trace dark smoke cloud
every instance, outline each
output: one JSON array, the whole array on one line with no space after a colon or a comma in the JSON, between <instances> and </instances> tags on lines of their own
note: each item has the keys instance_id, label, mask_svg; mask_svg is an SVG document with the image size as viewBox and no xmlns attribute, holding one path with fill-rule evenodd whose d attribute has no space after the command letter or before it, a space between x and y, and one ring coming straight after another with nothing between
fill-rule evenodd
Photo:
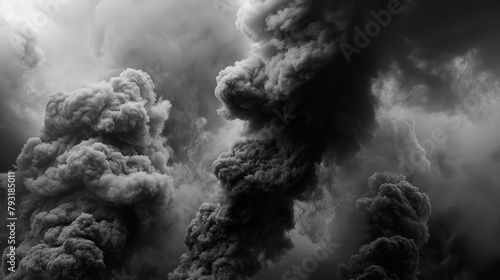
<instances>
[{"instance_id":1,"label":"dark smoke cloud","mask_svg":"<svg viewBox=\"0 0 500 280\"><path fill-rule=\"evenodd\" d=\"M168 101L157 99L151 77L139 70L128 69L108 82L89 84L74 92L58 92L51 96L46 108L45 126L39 136L29 139L18 158L16 174L22 185L18 185L18 195L25 193L20 209L20 222L23 226L17 250L19 262L17 272L10 274L6 268L6 250L4 254L3 272L7 279L87 279L101 279L127 260L122 254L133 246L131 242L162 218L168 217L168 209L173 193L173 182L167 165L169 153L164 145L166 140L161 134L171 105Z\"/></svg>"},{"instance_id":2,"label":"dark smoke cloud","mask_svg":"<svg viewBox=\"0 0 500 280\"><path fill-rule=\"evenodd\" d=\"M69 238L59 247L52 247L42 244L34 246L28 253L25 258L26 261L19 265L25 265L21 268L33 277L26 278L17 278L20 279L42 279L89 279L89 277L99 277L100 272L104 269L103 252L97 248L93 242L89 240Z\"/></svg>"},{"instance_id":3,"label":"dark smoke cloud","mask_svg":"<svg viewBox=\"0 0 500 280\"><path fill-rule=\"evenodd\" d=\"M214 163L214 169L224 188L227 196L223 200L221 204L203 204L197 216L191 223L188 229L185 242L188 247L188 252L181 257L181 264L169 277L173 279L185 279L189 277L196 279L234 279L240 276L253 276L261 267L260 258L276 261L293 245L285 232L293 228L293 189L287 190L291 186L298 186L297 179L302 173L289 166L297 163L289 157L280 154L275 142L265 143L257 140L235 144L232 156L245 152L261 156L249 158L239 166L245 169L233 168L233 175L222 169L223 165L228 165L228 161L236 159L222 155L220 159ZM262 163L269 165L274 158L276 164L283 163L286 172L282 173L277 172L275 168L260 168ZM258 150L239 150L249 145L257 145ZM291 162L280 162L280 157L287 159ZM244 155L240 155L239 161L245 159ZM282 180L276 180L276 176Z\"/></svg>"},{"instance_id":4,"label":"dark smoke cloud","mask_svg":"<svg viewBox=\"0 0 500 280\"><path fill-rule=\"evenodd\" d=\"M336 228L348 226L346 231L342 232L337 229L335 238L341 238L345 246L354 246L357 241L361 243L372 240L369 244L361 246L358 254L351 256L348 264L339 264L338 269L338 279L417 279L419 255L419 250L429 239L428 227L427 223L431 214L431 204L427 195L420 192L418 188L406 181L404 176L393 173L375 173L369 180L365 196L356 201L352 214L346 214L351 216L346 226L341 213L335 224Z\"/></svg>"},{"instance_id":5,"label":"dark smoke cloud","mask_svg":"<svg viewBox=\"0 0 500 280\"><path fill-rule=\"evenodd\" d=\"M241 276L252 276L262 267L255 251L262 253L264 258L275 261L292 246L289 238L284 235L284 231L290 229L293 225L293 213L287 212L290 207L290 201L285 200L279 205L275 205L271 210L263 208L258 209L256 199L249 198L249 202L241 200L235 201L233 205L204 204L188 229L186 241L189 251L181 257L181 265L169 277L173 279L182 279L187 276L193 279L236 279ZM258 199L263 207L271 207L275 201L270 197Z\"/></svg>"},{"instance_id":6,"label":"dark smoke cloud","mask_svg":"<svg viewBox=\"0 0 500 280\"><path fill-rule=\"evenodd\" d=\"M415 187L405 181L390 183L387 177L383 179L383 185L376 174L375 178L372 177L369 183L370 187L379 186L378 194L372 198L361 198L356 203L356 211L362 215L367 217L372 236L386 236L401 235L409 239L413 239L416 244L420 246L426 242L429 237L427 223L431 213L431 207L428 196L422 193Z\"/></svg>"},{"instance_id":7,"label":"dark smoke cloud","mask_svg":"<svg viewBox=\"0 0 500 280\"><path fill-rule=\"evenodd\" d=\"M303 147L298 146L288 150L280 150L276 142L271 142L267 143L253 139L233 145L232 152L222 154L214 163L214 172L221 183L222 187L227 193L235 196L262 192L266 193L275 193L294 192L289 188L298 184L306 172L311 172L311 164L310 160L306 155L306 151L298 150Z\"/></svg>"},{"instance_id":8,"label":"dark smoke cloud","mask_svg":"<svg viewBox=\"0 0 500 280\"><path fill-rule=\"evenodd\" d=\"M339 266L340 279L354 279L358 280L367 279L377 279L394 280L401 279L416 280L418 271L418 248L412 240L397 235L389 238L384 237L379 238L367 245L363 245L360 249L358 254L351 257L349 261L349 266L343 265Z\"/></svg>"},{"instance_id":9,"label":"dark smoke cloud","mask_svg":"<svg viewBox=\"0 0 500 280\"><path fill-rule=\"evenodd\" d=\"M348 65L339 49L339 39L344 31L346 18L342 14L343 8L334 3L323 1L308 2L292 1L272 1L260 3L253 3L240 9L237 25L241 31L257 43L249 58L240 61L220 72L215 95L224 103L219 113L229 119L237 118L247 121L249 138L233 146L232 152L223 154L214 163L214 171L221 183L225 196L219 205L205 205L189 227L186 237L187 253L182 256L180 266L170 275L170 279L233 279L237 276L253 276L258 270L257 261L277 261L292 245L286 232L294 227L293 216L293 201L310 196L316 183L316 164L320 162L323 154L327 149L339 163L359 149L360 143L369 138L369 132L374 122L374 99L369 90L372 71L369 66L358 62ZM285 124L281 128L276 125L275 111L282 112ZM216 238L207 245L200 236L208 235ZM225 269L219 268L222 261ZM244 256L238 259L234 255Z\"/></svg>"}]
</instances>

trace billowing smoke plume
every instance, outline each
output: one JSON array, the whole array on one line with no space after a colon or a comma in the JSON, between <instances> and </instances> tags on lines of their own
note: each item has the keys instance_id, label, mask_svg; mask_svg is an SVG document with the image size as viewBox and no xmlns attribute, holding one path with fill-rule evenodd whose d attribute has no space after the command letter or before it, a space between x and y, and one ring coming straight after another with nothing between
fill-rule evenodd
<instances>
[{"instance_id":1,"label":"billowing smoke plume","mask_svg":"<svg viewBox=\"0 0 500 280\"><path fill-rule=\"evenodd\" d=\"M9 273L6 267L7 251L4 252L2 271L7 279L108 279L113 268L119 269L126 260L124 253L134 247L133 242L162 217L168 216L168 206L172 198L173 184L167 165L169 152L165 145L166 140L161 134L171 105L168 101L157 99L151 77L139 70L128 69L108 82L88 84L73 92L58 92L51 97L46 109L45 126L39 136L29 139L18 158L16 175L23 186L18 186L18 195L25 194L20 207L20 244L17 248L18 267L15 273Z\"/></svg>"},{"instance_id":2,"label":"billowing smoke plume","mask_svg":"<svg viewBox=\"0 0 500 280\"><path fill-rule=\"evenodd\" d=\"M365 241L374 240L370 243L361 247L358 254L351 257L348 265L343 264L339 265L339 279L417 279L419 254L419 250L429 239L428 227L427 223L431 213L431 206L428 196L420 192L416 187L405 181L403 176L392 173L376 173L369 180L366 196L357 200L351 222L356 226L352 226L352 232L344 237L352 239L353 235L364 236ZM377 191L375 197L369 195ZM361 226L355 225L357 220Z\"/></svg>"},{"instance_id":3,"label":"billowing smoke plume","mask_svg":"<svg viewBox=\"0 0 500 280\"><path fill-rule=\"evenodd\" d=\"M234 145L232 151L221 155L214 165L214 172L221 182L225 196L219 204L205 204L189 227L186 237L187 253L182 256L180 266L170 275L170 279L234 279L240 276L252 276L258 271L261 262L277 260L293 245L286 233L294 227L294 200L311 197L316 183L316 164L320 162L326 150L340 163L353 154L368 137L374 122L374 99L370 92L370 77L375 74L371 64L357 61L349 64L340 50L340 43L350 17L345 13L353 7L327 1L268 1L264 2L254 2L240 9L237 24L240 30L257 43L250 57L220 72L216 92L217 97L224 103L219 113L229 119L238 118L247 121L249 138Z\"/></svg>"}]
</instances>

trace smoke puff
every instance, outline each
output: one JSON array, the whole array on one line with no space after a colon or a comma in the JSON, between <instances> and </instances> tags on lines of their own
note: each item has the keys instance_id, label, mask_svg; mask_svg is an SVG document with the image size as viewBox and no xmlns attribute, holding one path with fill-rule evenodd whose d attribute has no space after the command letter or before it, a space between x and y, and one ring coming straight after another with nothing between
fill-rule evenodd
<instances>
[{"instance_id":1,"label":"smoke puff","mask_svg":"<svg viewBox=\"0 0 500 280\"><path fill-rule=\"evenodd\" d=\"M31 275L25 278L6 278L9 279L95 279L100 273L104 268L104 257L103 253L92 241L83 239L73 238L69 238L59 247L50 247L44 244L40 244L33 247L19 265L19 269Z\"/></svg>"},{"instance_id":2,"label":"smoke puff","mask_svg":"<svg viewBox=\"0 0 500 280\"><path fill-rule=\"evenodd\" d=\"M174 272L169 275L169 279L234 279L234 275L247 277L255 275L261 267L261 259L275 261L279 260L284 253L292 247L290 239L285 233L293 227L293 205L291 199L277 199L272 195L247 195L234 198L223 204L203 204L197 216L190 224L185 239L188 250L181 258L181 262Z\"/></svg>"},{"instance_id":3,"label":"smoke puff","mask_svg":"<svg viewBox=\"0 0 500 280\"><path fill-rule=\"evenodd\" d=\"M199 212L188 228L185 241L189 251L181 257L181 263L177 269L171 274L169 274L169 279L185 279L184 276L193 279L234 279L241 274L253 275L261 265L249 250L242 250L238 243L241 237L236 234L226 233L224 229L224 225L231 224L230 220L221 213L227 209L215 204L203 204ZM191 269L196 266L196 270Z\"/></svg>"},{"instance_id":4,"label":"smoke puff","mask_svg":"<svg viewBox=\"0 0 500 280\"><path fill-rule=\"evenodd\" d=\"M420 251L426 244L429 238L428 221L431 215L431 207L429 197L407 181L404 176L393 172L377 172L371 176L362 197L354 201L351 197L341 204L342 208L339 208L334 219L335 231L333 235L343 246L338 255L339 260L346 257L359 247L359 253L352 255L347 265L343 264L338 264L338 273L339 279L416 279L419 267Z\"/></svg>"},{"instance_id":5,"label":"smoke puff","mask_svg":"<svg viewBox=\"0 0 500 280\"><path fill-rule=\"evenodd\" d=\"M161 217L167 217L161 212L167 210L173 195L173 182L167 164L170 150L165 145L166 140L161 134L168 116L170 105L169 101L157 100L151 78L144 71L127 69L118 77L93 85L89 84L74 92L59 92L51 96L46 108L45 126L39 136L29 139L18 158L18 168L16 174L20 180L19 194L26 193L19 208L19 226L25 228L17 254L20 260L17 273L9 273L3 265L3 271L7 279L30 279L39 276L52 279L101 279L110 273L111 269L127 259L122 255L132 245L130 240L137 237L137 232L145 231ZM3 259L7 258L5 250Z\"/></svg>"},{"instance_id":6,"label":"smoke puff","mask_svg":"<svg viewBox=\"0 0 500 280\"><path fill-rule=\"evenodd\" d=\"M56 136L61 133L65 133L69 130L86 126L90 127L93 131L105 133L114 133L118 136L124 134L123 140L132 141L135 137L129 137L136 134L138 140L129 144L140 146L148 146L159 140L158 135L168 117L169 101L155 102L154 86L150 77L141 71L128 69L121 73L120 77L112 78L108 84L101 83L84 88L75 93L69 93L59 92L51 97L47 105L44 132L51 136ZM148 126L150 121L153 126Z\"/></svg>"},{"instance_id":7,"label":"smoke puff","mask_svg":"<svg viewBox=\"0 0 500 280\"><path fill-rule=\"evenodd\" d=\"M81 211L83 209L71 209L75 205L68 203L59 205L59 207L48 211L41 212L33 216L34 238L44 240L45 244L52 246L60 246L63 242L69 238L85 238L91 240L100 248L104 251L111 254L120 254L125 245L125 242L128 235L128 231L124 224L124 221L120 219L115 219L111 221L103 220L97 222L93 215ZM98 219L103 219L102 215L97 214ZM92 209L86 209L87 211Z\"/></svg>"},{"instance_id":8,"label":"smoke puff","mask_svg":"<svg viewBox=\"0 0 500 280\"><path fill-rule=\"evenodd\" d=\"M335 28L332 23L326 18L312 10L311 3L300 1L270 1L261 3L254 3L241 9L236 24L241 31L255 41L261 43L261 47L253 51L252 55L248 58L222 70L217 78L216 96L223 102L224 106L219 112L228 119L239 118L246 120L259 117L259 115L269 113L279 100L283 100L300 86L309 81L333 58L335 48L333 32ZM302 24L308 21L306 28Z\"/></svg>"},{"instance_id":9,"label":"smoke puff","mask_svg":"<svg viewBox=\"0 0 500 280\"><path fill-rule=\"evenodd\" d=\"M389 236L400 235L414 240L419 247L426 242L429 236L427 225L427 221L431 213L431 208L429 199L427 195L420 192L416 187L405 181L401 181L396 183L385 183L381 185L376 196L372 198L361 198L356 203L356 210L369 219L370 227L374 236Z\"/></svg>"},{"instance_id":10,"label":"smoke puff","mask_svg":"<svg viewBox=\"0 0 500 280\"><path fill-rule=\"evenodd\" d=\"M397 173L388 171L389 172L377 172L371 176L368 180L368 191L377 192L379 191L380 187L384 184L388 183L391 184L395 184L406 180L405 176Z\"/></svg>"},{"instance_id":11,"label":"smoke puff","mask_svg":"<svg viewBox=\"0 0 500 280\"><path fill-rule=\"evenodd\" d=\"M367 268L366 268L364 272L355 279L359 280L389 280L385 271L381 266L376 265L372 265Z\"/></svg>"},{"instance_id":12,"label":"smoke puff","mask_svg":"<svg viewBox=\"0 0 500 280\"><path fill-rule=\"evenodd\" d=\"M349 261L349 265L339 265L339 273L340 279L392 279L396 280L403 279L407 280L417 279L419 250L413 240L396 235L392 237L381 237L369 244L361 247L358 254L352 256Z\"/></svg>"},{"instance_id":13,"label":"smoke puff","mask_svg":"<svg viewBox=\"0 0 500 280\"><path fill-rule=\"evenodd\" d=\"M280 150L275 141L270 141L248 140L234 145L231 153L223 153L214 163L214 173L221 182L224 189L233 195L245 193L266 192L291 192L286 188L291 188L303 177L310 165L310 159L304 156L304 152L296 150L291 154L287 154L287 151Z\"/></svg>"}]
</instances>

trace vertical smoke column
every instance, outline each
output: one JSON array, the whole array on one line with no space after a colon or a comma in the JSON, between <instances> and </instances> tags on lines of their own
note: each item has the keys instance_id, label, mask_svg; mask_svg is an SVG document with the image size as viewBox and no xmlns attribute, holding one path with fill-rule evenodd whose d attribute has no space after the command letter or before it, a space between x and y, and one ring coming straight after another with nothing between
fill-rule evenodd
<instances>
[{"instance_id":1,"label":"vertical smoke column","mask_svg":"<svg viewBox=\"0 0 500 280\"><path fill-rule=\"evenodd\" d=\"M255 42L250 56L221 71L217 79L216 96L224 103L219 113L228 119L241 119L247 122L247 139L234 145L232 151L221 155L214 163L214 172L223 187L223 197L218 204L204 204L188 228L185 240L188 250L181 258L179 267L169 275L169 279L235 279L254 275L260 268L261 261L278 261L293 245L287 234L294 226L293 200L309 198L316 183L316 165L326 155L340 162L359 149L360 144L368 139L374 120L374 101L370 91L371 79L376 73L376 62L368 58L371 52L370 47L348 62L342 53L340 43L350 39L347 31L367 13L352 1L331 1L275 0L271 1L253 1L238 11L237 27ZM381 1L368 8L387 4Z\"/></svg>"},{"instance_id":2,"label":"vertical smoke column","mask_svg":"<svg viewBox=\"0 0 500 280\"><path fill-rule=\"evenodd\" d=\"M143 232L165 212L172 195L172 182L167 164L169 152L161 135L170 107L169 101L157 100L151 78L143 71L128 69L109 81L87 85L73 92L59 92L51 96L46 108L45 126L39 136L28 140L17 160L17 175L23 185L18 188L18 195L23 194L19 220L20 226L16 253L18 266L14 274L1 267L6 280L23 279L109 279L112 269L118 269L125 261L138 237ZM6 264L6 256L4 251L2 264Z\"/></svg>"}]
</instances>

